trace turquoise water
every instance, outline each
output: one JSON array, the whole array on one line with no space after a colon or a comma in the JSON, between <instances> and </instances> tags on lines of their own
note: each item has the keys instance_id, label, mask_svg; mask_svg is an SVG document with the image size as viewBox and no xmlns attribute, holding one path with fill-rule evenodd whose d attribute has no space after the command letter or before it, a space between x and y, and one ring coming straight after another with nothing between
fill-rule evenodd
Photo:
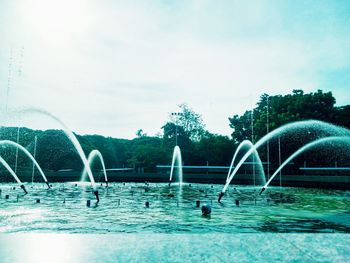
<instances>
[{"instance_id":1,"label":"turquoise water","mask_svg":"<svg viewBox=\"0 0 350 263\"><path fill-rule=\"evenodd\" d=\"M232 186L222 200L222 204L217 203L217 196L223 185L193 184L185 184L180 192L179 186L174 184L170 188L165 184L152 183L148 185L136 183L117 183L99 187L101 201L97 205L89 185L70 183L57 183L48 191L43 184L26 185L29 194L25 196L19 187L12 184L0 184L1 193L0 204L0 233L93 233L192 233L236 233L297 232L350 233L350 191L297 188L287 188L271 187L261 196L257 195L260 188L251 186L236 186L236 191ZM196 208L196 200L200 200L202 204L206 203L212 205L212 213L210 217L202 217L200 208ZM86 203L87 199L91 199L91 207L87 207ZM150 201L150 208L145 207L145 201ZM239 200L239 206L235 205L235 200ZM9 195L9 199L5 199L5 195ZM36 199L40 199L40 203L36 203Z\"/></svg>"}]
</instances>

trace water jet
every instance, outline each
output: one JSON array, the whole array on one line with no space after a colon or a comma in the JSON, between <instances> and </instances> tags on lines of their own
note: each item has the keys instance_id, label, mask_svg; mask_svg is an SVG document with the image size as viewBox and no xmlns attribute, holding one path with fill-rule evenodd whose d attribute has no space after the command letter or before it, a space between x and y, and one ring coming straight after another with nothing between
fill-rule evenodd
<instances>
[{"instance_id":1,"label":"water jet","mask_svg":"<svg viewBox=\"0 0 350 263\"><path fill-rule=\"evenodd\" d=\"M94 191L97 191L97 189L89 164L82 148L79 142L74 134L60 119L49 112L42 109L35 108L31 107L32 108L23 108L19 110L13 111L13 114L26 115L26 114L33 115L42 115L50 118L60 125L63 129L64 132L69 139L72 143L79 155L89 176L91 184L92 187ZM98 195L95 196L98 197Z\"/></svg>"},{"instance_id":2,"label":"water jet","mask_svg":"<svg viewBox=\"0 0 350 263\"><path fill-rule=\"evenodd\" d=\"M49 189L50 187L50 186L47 180L45 175L40 166L35 159L31 154L29 151L19 144L16 143L12 141L6 140L1 140L0 143L0 145L7 146L11 146L15 147L20 150L28 156L32 161L39 171L41 175L48 187ZM14 175L13 173L12 175Z\"/></svg>"},{"instance_id":3,"label":"water jet","mask_svg":"<svg viewBox=\"0 0 350 263\"><path fill-rule=\"evenodd\" d=\"M169 185L170 187L172 180L175 167L176 169L177 167L177 172L178 174L180 187L182 186L183 180L183 173L182 164L181 151L179 147L180 146L175 146L173 152L173 154L171 168L169 181ZM175 165L176 162L176 167Z\"/></svg>"},{"instance_id":4,"label":"water jet","mask_svg":"<svg viewBox=\"0 0 350 263\"><path fill-rule=\"evenodd\" d=\"M107 174L105 166L104 161L102 154L97 150L95 149L90 152L90 153L87 160L90 168L91 170L91 166L97 157L99 159L101 164L104 175L106 185L108 188L108 181ZM82 181L84 181L87 173L87 170L85 166L84 169L82 173L81 180ZM102 187L102 182L101 185Z\"/></svg>"},{"instance_id":5,"label":"water jet","mask_svg":"<svg viewBox=\"0 0 350 263\"><path fill-rule=\"evenodd\" d=\"M258 164L259 178L258 182L261 184L265 184L266 182L263 165L259 155L256 149L252 152L253 159L252 163L253 169L253 174L254 186L256 181L255 174L255 165ZM237 162L238 154L247 148L247 152L248 151L253 148L254 148L254 146L252 142L248 140L243 140L238 146L235 152L231 162L228 174L226 180L227 183L229 179L231 172L234 167L236 160Z\"/></svg>"},{"instance_id":6,"label":"water jet","mask_svg":"<svg viewBox=\"0 0 350 263\"><path fill-rule=\"evenodd\" d=\"M303 129L314 129L318 131L318 136L321 137L340 136L350 136L350 132L348 129L336 126L325 122L313 120L307 121L300 121L287 124L280 127L274 130L267 134L263 137L243 156L234 169L231 173L225 185L222 190L222 194L219 195L218 203L220 201L238 170L249 156L255 151L262 145L267 142L271 139L280 136L289 132L289 133Z\"/></svg>"},{"instance_id":7,"label":"water jet","mask_svg":"<svg viewBox=\"0 0 350 263\"><path fill-rule=\"evenodd\" d=\"M25 193L26 194L28 193L26 189L25 188L25 187L16 174L4 159L0 156L0 162L10 173L14 178L19 185L20 183L20 186L23 190Z\"/></svg>"},{"instance_id":8,"label":"water jet","mask_svg":"<svg viewBox=\"0 0 350 263\"><path fill-rule=\"evenodd\" d=\"M345 143L350 144L350 137L340 136L331 136L333 137L328 137L319 139L311 142L307 144L300 148L286 159L275 172L270 178L267 183L263 186L259 194L260 195L265 191L268 186L278 173L291 161L299 155L307 150L312 148L321 144L332 142L341 142Z\"/></svg>"}]
</instances>

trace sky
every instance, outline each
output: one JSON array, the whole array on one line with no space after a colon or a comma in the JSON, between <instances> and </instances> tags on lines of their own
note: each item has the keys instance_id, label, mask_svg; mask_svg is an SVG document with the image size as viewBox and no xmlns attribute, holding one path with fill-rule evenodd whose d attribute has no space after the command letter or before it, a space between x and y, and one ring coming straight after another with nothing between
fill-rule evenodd
<instances>
[{"instance_id":1,"label":"sky","mask_svg":"<svg viewBox=\"0 0 350 263\"><path fill-rule=\"evenodd\" d=\"M35 107L44 109L59 117L71 129L80 134L97 134L121 138L134 138L137 130L141 129L149 135L159 134L170 113L178 111L178 104L186 103L196 112L202 115L206 128L213 133L227 135L231 134L228 118L252 108L263 93L274 95L291 93L293 89L301 89L307 92L321 90L333 92L338 105L350 104L350 1L299 1L295 0L289 1L234 1L124 1L42 0L10 1L0 0L0 106L3 114L7 106L9 110L26 107ZM25 120L34 128L51 128L51 122L43 117L33 116Z\"/></svg>"}]
</instances>

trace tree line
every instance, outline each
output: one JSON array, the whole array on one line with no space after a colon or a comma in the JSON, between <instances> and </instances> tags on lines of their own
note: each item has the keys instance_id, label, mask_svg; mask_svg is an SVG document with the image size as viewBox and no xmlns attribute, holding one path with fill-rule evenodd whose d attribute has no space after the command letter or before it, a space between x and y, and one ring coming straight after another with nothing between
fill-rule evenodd
<instances>
[{"instance_id":1,"label":"tree line","mask_svg":"<svg viewBox=\"0 0 350 263\"><path fill-rule=\"evenodd\" d=\"M230 137L212 133L206 130L201 115L197 113L186 104L179 105L179 112L169 116L169 118L161 128L163 132L158 136L149 136L141 129L136 132L136 137L130 140L94 135L76 135L86 155L93 149L97 149L102 153L107 168L136 167L143 167L146 172L155 172L157 164L170 164L173 150L176 143L180 146L184 163L190 165L218 165L229 166L234 152L239 143L246 139L256 141L270 131L290 122L311 119L319 120L350 128L350 105L340 107L335 105L336 101L331 92L324 93L320 89L316 92L306 94L301 90L293 90L292 94L271 96L265 93L261 96L254 109L248 110L241 115L235 115L228 118L228 123L233 131ZM73 146L61 130L33 130L21 126L20 130L19 143L34 153L34 138L37 137L36 159L43 169L55 171L65 169L81 170L83 166L81 161ZM17 137L17 127L1 127L0 138L15 141ZM0 151L1 156L8 161L11 165L15 163L15 149L3 148ZM277 167L276 142L271 142L271 167ZM20 153L18 157L18 167L31 167L31 162ZM261 156L262 161L267 159L267 151L262 149ZM283 149L287 153L288 149ZM288 168L297 173L292 168Z\"/></svg>"}]
</instances>

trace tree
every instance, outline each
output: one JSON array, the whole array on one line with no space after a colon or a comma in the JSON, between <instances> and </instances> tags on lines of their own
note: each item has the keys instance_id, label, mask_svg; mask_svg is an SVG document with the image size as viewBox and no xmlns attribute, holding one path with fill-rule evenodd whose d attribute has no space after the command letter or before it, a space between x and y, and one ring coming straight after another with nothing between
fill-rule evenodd
<instances>
[{"instance_id":1,"label":"tree","mask_svg":"<svg viewBox=\"0 0 350 263\"><path fill-rule=\"evenodd\" d=\"M252 131L251 126L251 111L246 111L242 116L236 115L235 115L231 118L229 118L230 124L230 126L233 130L232 137L235 143L238 143L242 141L247 139L251 140Z\"/></svg>"},{"instance_id":2,"label":"tree","mask_svg":"<svg viewBox=\"0 0 350 263\"><path fill-rule=\"evenodd\" d=\"M253 130L254 128L254 143L262 137L267 134L268 130L271 131L285 124L298 121L314 119L349 127L350 106L335 107L335 99L331 92L324 92L321 90L305 94L302 90L293 90L291 94L270 96L267 94L263 94L253 111L254 115ZM231 128L233 129L232 137L235 142L239 143L246 139L251 140L251 132L252 128L251 117L251 111L246 111L242 116L235 115L229 119ZM313 138L317 139L317 130L309 132L308 136L289 136L288 143L282 146L283 156L288 156L293 153L297 149L309 142ZM269 139L269 159L271 163L271 167L277 168L279 164L278 159L279 146L277 137ZM259 153L262 160L267 160L267 148L261 147ZM327 157L322 158L320 152L311 156L315 161L323 162ZM304 165L295 160L295 168ZM285 143L285 138L279 138Z\"/></svg>"},{"instance_id":3,"label":"tree","mask_svg":"<svg viewBox=\"0 0 350 263\"><path fill-rule=\"evenodd\" d=\"M135 138L129 142L128 153L129 158L127 161L127 165L130 167L140 167L144 168L146 172L156 172L156 164L164 164L170 162L171 156L172 151L164 149L163 144L161 138L144 136L144 137Z\"/></svg>"},{"instance_id":4,"label":"tree","mask_svg":"<svg viewBox=\"0 0 350 263\"><path fill-rule=\"evenodd\" d=\"M179 105L180 110L179 114L173 115L171 115L171 122L175 123L178 127L182 127L182 128L184 132L190 140L194 141L198 141L202 138L205 133L205 126L203 123L202 117L201 115L197 113L185 103Z\"/></svg>"},{"instance_id":5,"label":"tree","mask_svg":"<svg viewBox=\"0 0 350 263\"><path fill-rule=\"evenodd\" d=\"M143 129L139 129L138 131L137 129L136 136L138 137L142 137L147 136L147 133L144 133Z\"/></svg>"},{"instance_id":6,"label":"tree","mask_svg":"<svg viewBox=\"0 0 350 263\"><path fill-rule=\"evenodd\" d=\"M350 128L350 121L349 123L350 117L350 105L345 105L347 106L337 107L335 110L334 117L333 115L334 121L334 123L338 125L343 126L347 128Z\"/></svg>"},{"instance_id":7,"label":"tree","mask_svg":"<svg viewBox=\"0 0 350 263\"><path fill-rule=\"evenodd\" d=\"M195 143L194 151L191 155L190 163L194 165L223 165L225 166L229 164L232 158L235 146L234 142L230 138L226 136L221 135L213 134L206 132L205 136L203 137L201 141Z\"/></svg>"},{"instance_id":8,"label":"tree","mask_svg":"<svg viewBox=\"0 0 350 263\"><path fill-rule=\"evenodd\" d=\"M334 122L334 116L336 113L340 121L343 111L338 112L334 106L335 100L331 92L323 93L321 89L316 92L306 94L301 90L293 90L292 94L288 94L284 96L280 95L270 96L266 94L262 95L257 105L253 110L254 114L254 132L255 136L254 141L265 135L267 131L267 104L269 113L268 123L270 131L280 126L290 122L303 120L314 119L330 122ZM229 118L230 126L233 130L232 136L235 142L240 142L245 139L251 139L251 111L247 111L241 116L235 115L231 118Z\"/></svg>"},{"instance_id":9,"label":"tree","mask_svg":"<svg viewBox=\"0 0 350 263\"><path fill-rule=\"evenodd\" d=\"M162 125L163 133L163 139L165 147L170 149L174 147L176 144L180 146L183 150L189 146L192 143L188 135L184 130L182 126L177 125L173 122L167 122L163 127Z\"/></svg>"}]
</instances>

